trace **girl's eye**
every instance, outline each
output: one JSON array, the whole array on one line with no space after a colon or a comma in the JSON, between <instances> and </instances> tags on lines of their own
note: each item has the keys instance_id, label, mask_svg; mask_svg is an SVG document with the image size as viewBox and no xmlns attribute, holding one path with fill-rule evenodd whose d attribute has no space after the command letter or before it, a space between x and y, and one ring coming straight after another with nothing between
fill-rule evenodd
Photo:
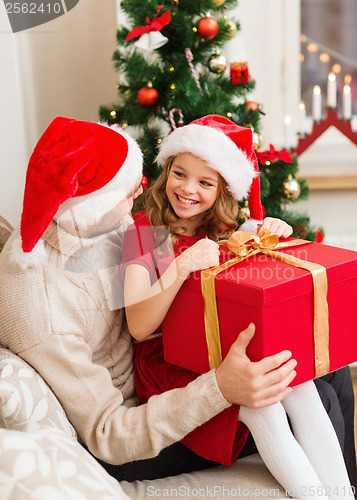
<instances>
[{"instance_id":1,"label":"girl's eye","mask_svg":"<svg viewBox=\"0 0 357 500\"><path fill-rule=\"evenodd\" d=\"M178 171L174 171L174 174L179 177L181 178L185 176L184 175L183 173Z\"/></svg>"},{"instance_id":2,"label":"girl's eye","mask_svg":"<svg viewBox=\"0 0 357 500\"><path fill-rule=\"evenodd\" d=\"M200 181L200 184L206 187L210 187L213 185L206 181L201 180L203 181Z\"/></svg>"}]
</instances>

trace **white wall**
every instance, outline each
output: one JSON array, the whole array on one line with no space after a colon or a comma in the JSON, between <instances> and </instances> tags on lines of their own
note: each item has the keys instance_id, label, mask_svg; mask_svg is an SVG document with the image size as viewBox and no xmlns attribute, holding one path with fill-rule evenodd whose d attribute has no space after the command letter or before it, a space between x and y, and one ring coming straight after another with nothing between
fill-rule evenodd
<instances>
[{"instance_id":1,"label":"white wall","mask_svg":"<svg viewBox=\"0 0 357 500\"><path fill-rule=\"evenodd\" d=\"M0 214L6 217L14 225L18 224L20 216L25 173L28 160L33 148L39 137L50 122L56 115L60 115L89 120L98 120L98 112L100 104L108 104L116 101L116 90L117 76L111 58L116 46L116 0L86 0L78 3L76 7L65 15L46 24L26 31L13 34L6 14L4 3L0 2L0 60L1 74L0 107L1 111L0 122L1 159L0 168Z\"/></svg>"},{"instance_id":2,"label":"white wall","mask_svg":"<svg viewBox=\"0 0 357 500\"><path fill-rule=\"evenodd\" d=\"M261 120L265 142L263 148L269 147L269 143L273 143L278 149L285 145L284 128L284 116L289 115L292 119L292 123L297 129L298 115L298 106L300 99L300 77L298 59L300 48L300 0L240 0L238 7L232 12L241 24L241 34L247 55L249 70L256 83L256 88L251 99L261 103L263 110L268 114ZM230 43L234 45L234 40Z\"/></svg>"}]
</instances>

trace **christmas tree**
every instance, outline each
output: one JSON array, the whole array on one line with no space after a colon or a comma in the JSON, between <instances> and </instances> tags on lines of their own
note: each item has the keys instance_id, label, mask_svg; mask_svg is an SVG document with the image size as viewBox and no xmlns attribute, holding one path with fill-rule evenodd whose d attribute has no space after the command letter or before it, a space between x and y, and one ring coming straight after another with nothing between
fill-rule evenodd
<instances>
[{"instance_id":1,"label":"christmas tree","mask_svg":"<svg viewBox=\"0 0 357 500\"><path fill-rule=\"evenodd\" d=\"M118 48L112 56L121 79L118 85L119 102L110 106L101 106L100 118L110 123L117 123L124 127L130 126L137 138L145 156L144 173L149 182L160 174L154 161L158 145L171 130L207 114L216 114L225 116L239 125L251 128L261 170L261 198L267 216L279 217L293 226L295 236L315 240L322 236L321 231L310 227L309 217L288 208L297 199L307 199L308 187L305 181L294 177L298 169L297 160L286 151L276 151L272 145L268 151L261 152L262 139L260 122L263 114L259 104L247 99L256 84L249 75L247 61L239 60L228 63L221 51L226 42L239 34L240 28L239 22L230 15L231 9L237 5L238 0L140 0L123 0L120 5L127 17L130 27L122 26L117 31ZM250 216L247 206L243 201L239 215L239 224Z\"/></svg>"}]
</instances>

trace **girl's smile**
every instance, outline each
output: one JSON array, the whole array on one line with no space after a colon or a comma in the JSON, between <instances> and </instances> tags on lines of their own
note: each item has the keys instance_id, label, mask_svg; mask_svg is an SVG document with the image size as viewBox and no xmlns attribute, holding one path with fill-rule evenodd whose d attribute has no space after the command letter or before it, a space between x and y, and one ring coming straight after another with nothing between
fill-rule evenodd
<instances>
[{"instance_id":1,"label":"girl's smile","mask_svg":"<svg viewBox=\"0 0 357 500\"><path fill-rule=\"evenodd\" d=\"M199 203L198 201L180 196L177 193L176 196L179 202L185 206L188 206Z\"/></svg>"},{"instance_id":2,"label":"girl's smile","mask_svg":"<svg viewBox=\"0 0 357 500\"><path fill-rule=\"evenodd\" d=\"M206 165L205 161L189 153L182 153L176 156L172 164L166 185L166 193L169 201L177 217L187 220L187 226L194 228L200 221L203 217L205 212L212 207L216 199L219 179L219 173Z\"/></svg>"}]
</instances>

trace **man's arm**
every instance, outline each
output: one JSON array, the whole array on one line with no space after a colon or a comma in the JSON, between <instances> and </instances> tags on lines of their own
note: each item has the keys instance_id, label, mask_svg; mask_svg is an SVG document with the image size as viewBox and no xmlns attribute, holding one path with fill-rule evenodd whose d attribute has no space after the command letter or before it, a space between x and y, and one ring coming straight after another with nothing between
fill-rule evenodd
<instances>
[{"instance_id":1,"label":"man's arm","mask_svg":"<svg viewBox=\"0 0 357 500\"><path fill-rule=\"evenodd\" d=\"M233 403L257 407L275 402L283 398L290 390L287 386L294 377L295 360L288 361L291 354L287 351L255 363L250 362L245 353L246 346L254 333L254 326L250 326L241 333L220 367L200 376L184 388L175 389L151 398L147 404L132 408L127 408L122 405L123 399L121 392L113 386L108 370L92 362L90 349L77 335L53 336L39 345L20 353L22 357L39 371L49 384L65 409L69 419L76 429L80 437L93 454L109 463L118 464L156 456L162 449L177 441Z\"/></svg>"}]
</instances>

